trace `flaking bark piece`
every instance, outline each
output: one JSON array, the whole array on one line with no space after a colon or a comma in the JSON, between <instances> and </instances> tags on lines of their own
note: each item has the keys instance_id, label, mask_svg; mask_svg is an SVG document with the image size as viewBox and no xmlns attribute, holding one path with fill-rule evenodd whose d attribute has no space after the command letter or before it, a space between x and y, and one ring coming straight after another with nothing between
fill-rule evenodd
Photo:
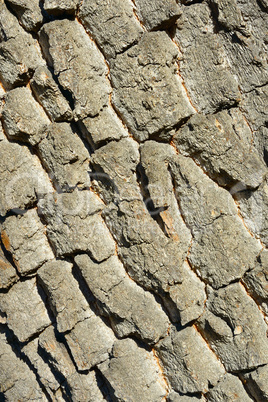
<instances>
[{"instance_id":1,"label":"flaking bark piece","mask_svg":"<svg viewBox=\"0 0 268 402\"><path fill-rule=\"evenodd\" d=\"M36 279L33 278L23 282L19 282L12 287L7 294L1 294L0 301L0 308L7 316L7 325L12 330L19 340L21 342L26 342L34 335L38 334L52 323L49 316L43 300L36 285Z\"/></svg>"},{"instance_id":2,"label":"flaking bark piece","mask_svg":"<svg viewBox=\"0 0 268 402\"><path fill-rule=\"evenodd\" d=\"M23 210L32 206L37 202L38 198L48 193L53 191L52 185L37 156L33 155L27 147L15 143L11 143L7 141L0 141L0 181L1 185L0 200L0 215L4 216L9 211L18 212L19 210Z\"/></svg>"},{"instance_id":3,"label":"flaking bark piece","mask_svg":"<svg viewBox=\"0 0 268 402\"><path fill-rule=\"evenodd\" d=\"M158 402L162 401L166 394L166 385L158 364L152 352L138 346L134 340L130 339L125 339L116 341L113 348L111 359L98 366L101 372L113 390L115 399L121 401L141 400L145 402Z\"/></svg>"},{"instance_id":4,"label":"flaking bark piece","mask_svg":"<svg viewBox=\"0 0 268 402\"><path fill-rule=\"evenodd\" d=\"M1 238L6 250L10 252L14 262L20 274L23 276L29 275L35 271L43 264L47 261L53 259L54 255L47 239L45 229L35 209L27 211L25 214L16 216L11 216L6 219L2 226Z\"/></svg>"},{"instance_id":5,"label":"flaking bark piece","mask_svg":"<svg viewBox=\"0 0 268 402\"><path fill-rule=\"evenodd\" d=\"M61 92L58 86L54 80L48 68L44 66L41 66L36 69L34 74L30 82L31 87L39 103L42 105L46 112L53 121L67 121L72 120L73 116L72 111L70 107L68 102Z\"/></svg>"},{"instance_id":6,"label":"flaking bark piece","mask_svg":"<svg viewBox=\"0 0 268 402\"><path fill-rule=\"evenodd\" d=\"M116 256L112 256L106 261L100 264L95 263L85 254L79 255L74 259L79 268L91 291L98 301L101 308L104 313L111 318L113 328L116 334L120 337L124 337L132 334L137 336L146 342L155 343L168 332L169 321L161 306L150 293L145 291L128 277L122 264Z\"/></svg>"},{"instance_id":7,"label":"flaking bark piece","mask_svg":"<svg viewBox=\"0 0 268 402\"><path fill-rule=\"evenodd\" d=\"M248 295L243 287L240 283L235 283L218 290L210 292L206 305L208 310L199 318L198 325L211 347L220 358L228 372L237 372L243 370L249 370L268 363L268 353L267 326L261 313L253 299Z\"/></svg>"},{"instance_id":8,"label":"flaking bark piece","mask_svg":"<svg viewBox=\"0 0 268 402\"><path fill-rule=\"evenodd\" d=\"M111 256L115 251L115 244L107 228L100 215L103 208L103 204L99 198L91 191L87 190L79 191L77 189L71 193L52 193L39 200L38 208L47 223L47 235L55 250L57 256L65 256L73 254L78 251L88 252L93 258L99 262Z\"/></svg>"},{"instance_id":9,"label":"flaking bark piece","mask_svg":"<svg viewBox=\"0 0 268 402\"><path fill-rule=\"evenodd\" d=\"M5 99L5 104L2 112L3 120L3 126L7 135L10 140L17 140L28 143L31 145L36 145L45 135L45 131L50 122L44 110L34 98L30 89L26 87L14 89L7 93Z\"/></svg>"},{"instance_id":10,"label":"flaking bark piece","mask_svg":"<svg viewBox=\"0 0 268 402\"><path fill-rule=\"evenodd\" d=\"M166 33L162 32L150 32L144 33L137 45L133 46L122 54L118 55L115 60L111 62L111 80L114 88L112 99L114 105L133 134L138 141L144 141L151 137L159 137L163 140L168 141L172 135L170 132L172 128L186 118L195 113L193 108L190 103L186 93L177 75L177 66L176 61L178 52L175 46Z\"/></svg>"},{"instance_id":11,"label":"flaking bark piece","mask_svg":"<svg viewBox=\"0 0 268 402\"><path fill-rule=\"evenodd\" d=\"M38 145L38 149L40 158L47 169L51 178L54 182L58 190L63 191L70 191L76 188L82 189L90 187L89 164L90 157L87 149L78 134L70 124L66 123L52 123L45 132L46 136Z\"/></svg>"},{"instance_id":12,"label":"flaking bark piece","mask_svg":"<svg viewBox=\"0 0 268 402\"><path fill-rule=\"evenodd\" d=\"M137 13L143 22L145 26L148 30L155 30L161 28L161 29L170 27L180 17L182 13L181 9L175 0L157 0L153 1L149 0L135 0L135 4L137 8Z\"/></svg>"},{"instance_id":13,"label":"flaking bark piece","mask_svg":"<svg viewBox=\"0 0 268 402\"><path fill-rule=\"evenodd\" d=\"M143 30L138 22L135 18L133 10L133 6L129 0L113 0L112 2L108 0L84 0L78 14L81 21L85 27L93 36L108 59L113 58L118 54L121 53L139 40Z\"/></svg>"}]
</instances>

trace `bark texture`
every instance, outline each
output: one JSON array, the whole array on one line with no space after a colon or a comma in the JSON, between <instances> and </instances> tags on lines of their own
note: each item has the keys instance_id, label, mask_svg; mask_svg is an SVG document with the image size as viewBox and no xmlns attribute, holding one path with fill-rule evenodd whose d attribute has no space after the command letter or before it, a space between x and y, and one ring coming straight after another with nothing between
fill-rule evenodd
<instances>
[{"instance_id":1,"label":"bark texture","mask_svg":"<svg viewBox=\"0 0 268 402\"><path fill-rule=\"evenodd\" d=\"M149 402L205 401L233 402L268 401L268 215L267 42L268 0L0 0L0 385L0 401Z\"/></svg>"}]
</instances>

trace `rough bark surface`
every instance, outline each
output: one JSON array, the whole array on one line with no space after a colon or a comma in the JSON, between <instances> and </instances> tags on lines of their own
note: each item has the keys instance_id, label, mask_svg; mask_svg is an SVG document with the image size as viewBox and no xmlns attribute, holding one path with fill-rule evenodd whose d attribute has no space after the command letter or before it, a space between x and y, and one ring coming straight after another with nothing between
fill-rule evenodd
<instances>
[{"instance_id":1,"label":"rough bark surface","mask_svg":"<svg viewBox=\"0 0 268 402\"><path fill-rule=\"evenodd\" d=\"M222 402L268 402L268 224L267 217L268 197L267 38L268 0L0 0L0 348L0 401L149 402L205 401Z\"/></svg>"}]
</instances>

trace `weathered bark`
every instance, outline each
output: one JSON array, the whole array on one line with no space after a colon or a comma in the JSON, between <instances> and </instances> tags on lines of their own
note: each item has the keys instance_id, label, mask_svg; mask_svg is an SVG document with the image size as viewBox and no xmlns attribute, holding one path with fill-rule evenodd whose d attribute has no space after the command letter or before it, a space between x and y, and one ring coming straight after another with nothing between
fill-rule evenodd
<instances>
[{"instance_id":1,"label":"weathered bark","mask_svg":"<svg viewBox=\"0 0 268 402\"><path fill-rule=\"evenodd\" d=\"M267 214L268 196L267 83L266 40L268 4L266 0L82 0L0 0L0 282L0 401L124 401L128 402L193 401L268 401L268 267L267 262L268 229Z\"/></svg>"}]
</instances>

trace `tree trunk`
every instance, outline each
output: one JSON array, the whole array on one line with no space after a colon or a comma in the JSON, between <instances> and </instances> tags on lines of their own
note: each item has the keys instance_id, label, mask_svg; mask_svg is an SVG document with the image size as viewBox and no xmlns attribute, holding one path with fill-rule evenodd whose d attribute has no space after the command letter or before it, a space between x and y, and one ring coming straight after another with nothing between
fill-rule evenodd
<instances>
[{"instance_id":1,"label":"tree trunk","mask_svg":"<svg viewBox=\"0 0 268 402\"><path fill-rule=\"evenodd\" d=\"M1 236L0 259L0 401L124 401L128 402L225 401L268 401L268 343L267 339L268 307L268 233L267 214L268 196L267 163L267 65L266 60L267 0L44 0L0 0L0 224Z\"/></svg>"}]
</instances>

